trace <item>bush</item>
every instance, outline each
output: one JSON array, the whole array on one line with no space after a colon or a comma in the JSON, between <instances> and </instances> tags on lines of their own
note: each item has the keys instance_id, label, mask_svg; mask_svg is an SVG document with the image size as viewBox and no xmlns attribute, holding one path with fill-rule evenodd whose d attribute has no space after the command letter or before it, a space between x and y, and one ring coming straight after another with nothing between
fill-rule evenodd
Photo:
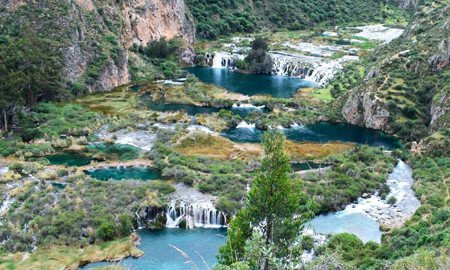
<instances>
[{"instance_id":1,"label":"bush","mask_svg":"<svg viewBox=\"0 0 450 270\"><path fill-rule=\"evenodd\" d=\"M390 196L387 201L388 204L393 205L397 202L397 200L394 196Z\"/></svg>"},{"instance_id":2,"label":"bush","mask_svg":"<svg viewBox=\"0 0 450 270\"><path fill-rule=\"evenodd\" d=\"M116 229L114 223L113 223L110 221L102 221L96 232L96 236L102 240L106 241L110 240L114 238Z\"/></svg>"},{"instance_id":3,"label":"bush","mask_svg":"<svg viewBox=\"0 0 450 270\"><path fill-rule=\"evenodd\" d=\"M314 248L314 240L311 236L307 235L304 235L301 242L302 249L310 251L311 250Z\"/></svg>"},{"instance_id":4,"label":"bush","mask_svg":"<svg viewBox=\"0 0 450 270\"><path fill-rule=\"evenodd\" d=\"M119 216L119 222L120 224L119 231L122 236L127 236L133 229L133 228L130 216L126 214L122 214L120 215Z\"/></svg>"}]
</instances>

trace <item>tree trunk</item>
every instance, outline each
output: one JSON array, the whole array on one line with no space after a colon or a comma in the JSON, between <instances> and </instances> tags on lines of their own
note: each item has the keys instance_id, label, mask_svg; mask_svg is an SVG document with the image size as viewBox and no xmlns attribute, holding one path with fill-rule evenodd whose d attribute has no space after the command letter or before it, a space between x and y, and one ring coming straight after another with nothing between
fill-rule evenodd
<instances>
[{"instance_id":1,"label":"tree trunk","mask_svg":"<svg viewBox=\"0 0 450 270\"><path fill-rule=\"evenodd\" d=\"M4 127L5 132L9 131L8 130L8 122L6 109L3 109Z\"/></svg>"},{"instance_id":2,"label":"tree trunk","mask_svg":"<svg viewBox=\"0 0 450 270\"><path fill-rule=\"evenodd\" d=\"M272 237L272 218L268 218L267 222L266 239L266 246L267 246L271 243ZM270 270L269 258L268 257L265 259L265 263L264 270Z\"/></svg>"}]
</instances>

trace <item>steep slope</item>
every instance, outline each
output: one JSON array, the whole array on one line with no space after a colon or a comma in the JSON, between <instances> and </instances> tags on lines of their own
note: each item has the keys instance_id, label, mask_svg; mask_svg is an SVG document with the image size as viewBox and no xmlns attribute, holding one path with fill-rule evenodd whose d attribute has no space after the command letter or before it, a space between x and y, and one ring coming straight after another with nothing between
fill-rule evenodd
<instances>
[{"instance_id":1,"label":"steep slope","mask_svg":"<svg viewBox=\"0 0 450 270\"><path fill-rule=\"evenodd\" d=\"M349 91L342 113L346 120L351 123L377 129L394 132L405 138L415 139L423 137L447 126L450 120L450 2L445 0L426 3L415 15L402 36L388 45L379 49L370 56L365 67L366 73L364 81Z\"/></svg>"},{"instance_id":2,"label":"steep slope","mask_svg":"<svg viewBox=\"0 0 450 270\"><path fill-rule=\"evenodd\" d=\"M198 38L214 39L221 35L227 35L234 32L253 32L257 30L268 29L272 30L283 29L295 30L306 29L322 24L333 25L341 25L346 23L377 22L383 22L388 17L395 17L402 18L405 13L400 11L399 7L409 8L416 0L387 1L371 0L367 1L355 0L320 0L316 1L300 0L282 0L278 1L264 0L236 0L220 1L198 0L185 0L197 22L197 34Z\"/></svg>"},{"instance_id":3,"label":"steep slope","mask_svg":"<svg viewBox=\"0 0 450 270\"><path fill-rule=\"evenodd\" d=\"M30 35L36 35L40 38L52 40L60 53L60 60L63 65L62 75L64 79L61 85L70 87L76 95L86 91L107 91L119 85L129 82L128 59L129 54L128 50L133 44L145 45L150 41L165 38L169 39L180 36L189 44L194 41L194 29L193 22L187 14L183 0L141 0L119 1L97 0L0 0L0 34L7 37L24 38Z\"/></svg>"}]
</instances>

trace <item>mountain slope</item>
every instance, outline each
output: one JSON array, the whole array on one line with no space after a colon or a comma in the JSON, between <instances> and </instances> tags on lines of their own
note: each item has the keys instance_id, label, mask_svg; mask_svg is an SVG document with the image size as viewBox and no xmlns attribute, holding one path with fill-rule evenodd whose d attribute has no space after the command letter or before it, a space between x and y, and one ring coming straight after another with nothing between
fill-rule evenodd
<instances>
[{"instance_id":1,"label":"mountain slope","mask_svg":"<svg viewBox=\"0 0 450 270\"><path fill-rule=\"evenodd\" d=\"M62 87L68 86L76 94L85 91L107 91L119 85L129 83L128 58L128 50L133 44L145 45L150 41L157 40L163 37L168 39L180 36L188 43L192 43L194 39L194 28L193 23L187 13L183 0L163 0L147 1L143 0L121 1L93 0L0 0L0 36L7 38L21 39L34 35L42 39L51 40L59 52L60 61L63 65L62 74Z\"/></svg>"},{"instance_id":2,"label":"mountain slope","mask_svg":"<svg viewBox=\"0 0 450 270\"><path fill-rule=\"evenodd\" d=\"M342 113L346 120L351 123L365 126L371 128L380 129L396 133L405 138L415 139L423 137L447 126L449 122L450 94L450 7L448 0L441 0L423 5L415 15L402 36L388 45L384 46L368 57L368 62L364 67L367 71L363 82L349 91Z\"/></svg>"},{"instance_id":3,"label":"mountain slope","mask_svg":"<svg viewBox=\"0 0 450 270\"><path fill-rule=\"evenodd\" d=\"M383 22L388 17L397 17L402 18L405 13L400 11L399 7L411 8L410 7L414 1L409 0L395 1L387 1L371 0L367 1L355 0L320 0L316 1L298 0L282 0L278 1L262 0L235 0L221 1L199 0L186 0L186 3L189 7L197 23L196 28L198 38L214 39L221 35L226 35L236 32L253 32L257 30L268 29L272 30L283 29L297 30L302 29L307 29L321 24L334 25L341 25L346 23L363 22Z\"/></svg>"}]
</instances>

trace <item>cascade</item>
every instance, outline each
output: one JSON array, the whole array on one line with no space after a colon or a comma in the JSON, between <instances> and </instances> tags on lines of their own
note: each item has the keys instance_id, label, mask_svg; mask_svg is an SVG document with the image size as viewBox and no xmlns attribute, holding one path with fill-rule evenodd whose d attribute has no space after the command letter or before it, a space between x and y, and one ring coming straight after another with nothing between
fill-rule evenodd
<instances>
[{"instance_id":1,"label":"cascade","mask_svg":"<svg viewBox=\"0 0 450 270\"><path fill-rule=\"evenodd\" d=\"M140 216L139 212L141 208L139 207L136 211L135 213L137 222L137 229L139 229L143 228L141 220L141 216Z\"/></svg>"},{"instance_id":2,"label":"cascade","mask_svg":"<svg viewBox=\"0 0 450 270\"><path fill-rule=\"evenodd\" d=\"M186 226L189 228L201 227L210 228L220 228L226 226L227 222L227 218L225 213L216 209L211 201L198 202L189 204L187 204L181 200L178 204L176 200L172 200L166 210L166 228L177 228L182 220L186 220Z\"/></svg>"},{"instance_id":3,"label":"cascade","mask_svg":"<svg viewBox=\"0 0 450 270\"><path fill-rule=\"evenodd\" d=\"M245 121L243 121L239 123L236 127L237 128L255 129L255 124L249 124Z\"/></svg>"},{"instance_id":4,"label":"cascade","mask_svg":"<svg viewBox=\"0 0 450 270\"><path fill-rule=\"evenodd\" d=\"M212 68L229 68L233 69L234 65L235 59L242 59L246 56L238 54L233 54L226 52L216 52L213 57L212 62Z\"/></svg>"},{"instance_id":5,"label":"cascade","mask_svg":"<svg viewBox=\"0 0 450 270\"><path fill-rule=\"evenodd\" d=\"M214 56L213 61L212 67L215 68L219 68L230 67L232 64L233 63L231 54L224 52L216 52Z\"/></svg>"},{"instance_id":6,"label":"cascade","mask_svg":"<svg viewBox=\"0 0 450 270\"><path fill-rule=\"evenodd\" d=\"M272 69L272 73L277 75L284 76L292 76L297 77L304 78L310 75L314 69L317 64L318 60L314 57L310 57L302 55L289 54L285 53L277 52L271 52L270 55L272 59L273 64Z\"/></svg>"}]
</instances>

